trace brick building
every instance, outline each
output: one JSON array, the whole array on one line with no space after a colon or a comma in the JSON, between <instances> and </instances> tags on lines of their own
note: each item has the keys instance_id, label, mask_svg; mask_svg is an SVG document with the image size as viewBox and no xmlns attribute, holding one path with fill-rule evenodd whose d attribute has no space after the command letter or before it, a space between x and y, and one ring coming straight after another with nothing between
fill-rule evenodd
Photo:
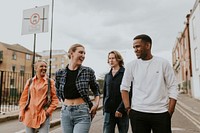
<instances>
[{"instance_id":1,"label":"brick building","mask_svg":"<svg viewBox=\"0 0 200 133\"><path fill-rule=\"evenodd\" d=\"M186 21L184 30L180 34L176 41L175 45L173 49L172 55L172 59L173 67L175 71L176 76L179 83L179 89L185 93L186 93L189 95L191 95L191 85L192 73L191 58L190 43L189 26L189 19L190 15L188 14L186 17L187 21Z\"/></svg>"}]
</instances>

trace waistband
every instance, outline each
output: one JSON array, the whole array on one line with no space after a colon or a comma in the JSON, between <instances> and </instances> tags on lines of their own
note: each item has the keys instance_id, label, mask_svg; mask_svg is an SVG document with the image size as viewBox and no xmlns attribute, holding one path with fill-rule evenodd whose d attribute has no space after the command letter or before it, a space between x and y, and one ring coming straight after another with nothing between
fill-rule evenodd
<instances>
[{"instance_id":1,"label":"waistband","mask_svg":"<svg viewBox=\"0 0 200 133\"><path fill-rule=\"evenodd\" d=\"M83 104L75 105L68 105L62 104L62 108L65 109L67 108L70 109L72 108L77 109L85 107L86 107L90 108L89 107L87 103L81 103Z\"/></svg>"}]
</instances>

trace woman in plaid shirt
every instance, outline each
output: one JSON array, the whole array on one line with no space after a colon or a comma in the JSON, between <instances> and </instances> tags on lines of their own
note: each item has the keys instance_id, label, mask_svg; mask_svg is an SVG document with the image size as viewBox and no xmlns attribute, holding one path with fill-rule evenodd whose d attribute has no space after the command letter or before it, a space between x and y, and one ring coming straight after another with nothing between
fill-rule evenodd
<instances>
[{"instance_id":1,"label":"woman in plaid shirt","mask_svg":"<svg viewBox=\"0 0 200 133\"><path fill-rule=\"evenodd\" d=\"M82 66L82 62L84 61L85 57L85 49L83 45L79 44L74 44L69 48L68 52L68 56L70 60L68 65L63 69L58 70L56 73L56 92L59 99L63 104L62 106L61 113L61 123L62 129L64 133L88 133L91 123L91 121L95 115L99 104L100 96L98 83L96 82L96 78L94 72L91 68L84 66ZM94 95L94 103L92 103L89 97L89 88L91 89Z\"/></svg>"}]
</instances>

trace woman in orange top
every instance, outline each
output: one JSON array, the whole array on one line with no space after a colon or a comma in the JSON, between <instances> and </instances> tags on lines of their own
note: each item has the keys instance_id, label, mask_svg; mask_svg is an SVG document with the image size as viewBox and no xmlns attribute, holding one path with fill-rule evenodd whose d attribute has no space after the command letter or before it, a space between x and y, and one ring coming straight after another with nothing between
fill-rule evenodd
<instances>
[{"instance_id":1,"label":"woman in orange top","mask_svg":"<svg viewBox=\"0 0 200 133\"><path fill-rule=\"evenodd\" d=\"M19 102L20 110L19 117L19 121L23 123L26 127L26 133L34 133L36 129L40 132L44 133L48 133L49 132L50 124L50 117L57 106L59 101L56 95L55 88L55 82L51 78L50 82L51 102L48 108L46 109L43 107L46 105L47 101L48 81L48 79L46 75L47 68L47 64L46 62L42 60L37 60L34 67L36 74L32 79L32 83L30 84L30 89L29 87L29 79L27 82L24 89ZM25 110L26 103L28 98L28 90L29 88L30 90L30 101L28 106Z\"/></svg>"}]
</instances>

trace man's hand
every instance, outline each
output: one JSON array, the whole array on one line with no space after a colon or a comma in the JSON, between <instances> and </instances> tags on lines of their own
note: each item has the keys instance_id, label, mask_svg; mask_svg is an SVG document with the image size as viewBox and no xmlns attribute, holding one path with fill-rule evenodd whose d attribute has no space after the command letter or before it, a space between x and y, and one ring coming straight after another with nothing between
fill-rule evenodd
<instances>
[{"instance_id":1,"label":"man's hand","mask_svg":"<svg viewBox=\"0 0 200 133\"><path fill-rule=\"evenodd\" d=\"M115 117L122 117L122 113L118 111L115 112Z\"/></svg>"}]
</instances>

